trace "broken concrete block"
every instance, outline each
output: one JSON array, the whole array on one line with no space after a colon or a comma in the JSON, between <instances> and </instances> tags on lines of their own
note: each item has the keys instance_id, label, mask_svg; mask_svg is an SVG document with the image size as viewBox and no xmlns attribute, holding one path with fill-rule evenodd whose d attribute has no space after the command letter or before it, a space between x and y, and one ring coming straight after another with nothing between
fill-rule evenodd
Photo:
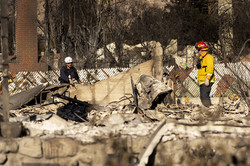
<instances>
[{"instance_id":1,"label":"broken concrete block","mask_svg":"<svg viewBox=\"0 0 250 166\"><path fill-rule=\"evenodd\" d=\"M45 140L43 143L43 147L44 157L48 159L57 158L71 157L77 154L79 145L79 142L75 140L68 138L53 138L55 139Z\"/></svg>"},{"instance_id":2,"label":"broken concrete block","mask_svg":"<svg viewBox=\"0 0 250 166\"><path fill-rule=\"evenodd\" d=\"M42 156L41 141L39 137L24 137L20 140L19 145L19 153L20 153L27 156L37 158L41 158Z\"/></svg>"},{"instance_id":3,"label":"broken concrete block","mask_svg":"<svg viewBox=\"0 0 250 166\"><path fill-rule=\"evenodd\" d=\"M101 166L105 165L107 152L105 148L105 145L101 144L93 144L89 145L86 145L82 147L80 152L77 156L79 162L80 161L81 163L85 163L90 165Z\"/></svg>"},{"instance_id":4,"label":"broken concrete block","mask_svg":"<svg viewBox=\"0 0 250 166\"><path fill-rule=\"evenodd\" d=\"M22 123L18 122L1 122L1 133L3 137L8 138L15 138L20 136L21 135L22 127Z\"/></svg>"},{"instance_id":5,"label":"broken concrete block","mask_svg":"<svg viewBox=\"0 0 250 166\"><path fill-rule=\"evenodd\" d=\"M0 164L4 164L6 162L7 158L6 154L2 153L0 153Z\"/></svg>"},{"instance_id":6,"label":"broken concrete block","mask_svg":"<svg viewBox=\"0 0 250 166\"><path fill-rule=\"evenodd\" d=\"M8 152L15 153L17 152L19 147L18 143L14 140L9 140L9 139L5 141L4 141L6 145L5 149L5 153L10 153Z\"/></svg>"},{"instance_id":7,"label":"broken concrete block","mask_svg":"<svg viewBox=\"0 0 250 166\"><path fill-rule=\"evenodd\" d=\"M68 122L65 120L54 114L53 113L52 117L47 120L45 120L40 123L36 123L30 122L32 123L26 122L24 122L24 127L28 129L30 133L29 135L32 136L41 136L45 134L49 134L54 132L59 133L61 133L61 130L63 130L68 127Z\"/></svg>"},{"instance_id":8,"label":"broken concrete block","mask_svg":"<svg viewBox=\"0 0 250 166\"><path fill-rule=\"evenodd\" d=\"M44 130L54 131L59 130L65 129L68 125L67 121L58 116L54 114L51 118L47 120L42 122L41 128Z\"/></svg>"},{"instance_id":9,"label":"broken concrete block","mask_svg":"<svg viewBox=\"0 0 250 166\"><path fill-rule=\"evenodd\" d=\"M132 151L130 152L136 153L140 153L141 151L144 147L148 138L145 139L145 137L137 136L139 137L135 137L127 138L127 145L129 149L130 150Z\"/></svg>"},{"instance_id":10,"label":"broken concrete block","mask_svg":"<svg viewBox=\"0 0 250 166\"><path fill-rule=\"evenodd\" d=\"M4 149L6 149L6 145L5 141L2 141L1 139L0 144L0 153L7 151Z\"/></svg>"}]
</instances>

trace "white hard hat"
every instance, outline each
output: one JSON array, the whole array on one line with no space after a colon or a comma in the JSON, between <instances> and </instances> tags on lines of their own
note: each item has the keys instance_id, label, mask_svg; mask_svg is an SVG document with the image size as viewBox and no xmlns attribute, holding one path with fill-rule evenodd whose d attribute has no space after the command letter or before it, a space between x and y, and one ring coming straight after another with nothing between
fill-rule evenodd
<instances>
[{"instance_id":1,"label":"white hard hat","mask_svg":"<svg viewBox=\"0 0 250 166\"><path fill-rule=\"evenodd\" d=\"M72 58L70 57L66 57L65 59L65 63L72 63Z\"/></svg>"}]
</instances>

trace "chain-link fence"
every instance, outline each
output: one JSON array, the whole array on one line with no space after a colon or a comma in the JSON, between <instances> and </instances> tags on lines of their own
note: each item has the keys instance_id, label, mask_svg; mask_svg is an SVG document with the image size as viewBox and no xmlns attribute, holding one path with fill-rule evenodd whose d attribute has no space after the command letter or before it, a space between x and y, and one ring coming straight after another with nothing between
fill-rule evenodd
<instances>
[{"instance_id":1,"label":"chain-link fence","mask_svg":"<svg viewBox=\"0 0 250 166\"><path fill-rule=\"evenodd\" d=\"M55 85L60 84L59 80L58 80L60 73L59 69L55 71L39 72L27 72L11 73L9 76L9 89L10 95L15 94L20 92L34 87L44 83L54 84ZM88 69L78 70L78 74L80 78L84 85L88 85L96 83L97 81L104 80L117 74L124 71L128 70L130 68L105 68L101 69Z\"/></svg>"},{"instance_id":2,"label":"chain-link fence","mask_svg":"<svg viewBox=\"0 0 250 166\"><path fill-rule=\"evenodd\" d=\"M250 87L250 62L237 62L239 63L216 64L214 69L215 81L212 87L210 95L211 97L230 96L234 94L237 94L244 97L249 95ZM194 67L186 67L184 68L177 66L173 67L165 67L165 70L169 72L170 77L174 80L174 89L176 97L199 97L200 94L199 85L197 81L198 75L198 69Z\"/></svg>"},{"instance_id":3,"label":"chain-link fence","mask_svg":"<svg viewBox=\"0 0 250 166\"><path fill-rule=\"evenodd\" d=\"M249 91L250 83L250 62L240 62L236 63L220 64L215 64L215 68L214 72L215 76L215 82L212 88L210 95L214 97L217 96L229 96L233 94L237 94L248 95ZM177 66L164 67L164 70L168 73L170 77L174 82L174 92L177 97L199 97L199 86L197 81L198 71L196 67L190 66L186 66L184 67L175 65ZM11 73L9 80L9 90L11 95L31 88L43 83L55 84L59 84L59 79L58 81L60 71L58 69L57 71L37 72L27 72ZM102 80L104 80L117 74L124 71L129 70L129 68L105 68L101 69L90 69L78 70L79 76L84 85L90 85Z\"/></svg>"}]
</instances>

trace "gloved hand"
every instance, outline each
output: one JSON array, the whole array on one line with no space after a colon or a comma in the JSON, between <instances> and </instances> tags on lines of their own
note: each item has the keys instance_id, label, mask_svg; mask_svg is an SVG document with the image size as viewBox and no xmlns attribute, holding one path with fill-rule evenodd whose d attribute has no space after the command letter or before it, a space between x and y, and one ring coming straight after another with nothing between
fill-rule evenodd
<instances>
[{"instance_id":1,"label":"gloved hand","mask_svg":"<svg viewBox=\"0 0 250 166\"><path fill-rule=\"evenodd\" d=\"M205 85L208 86L209 86L209 79L207 77L205 80Z\"/></svg>"},{"instance_id":2,"label":"gloved hand","mask_svg":"<svg viewBox=\"0 0 250 166\"><path fill-rule=\"evenodd\" d=\"M72 79L69 79L69 83L71 84L75 84L74 83Z\"/></svg>"},{"instance_id":3,"label":"gloved hand","mask_svg":"<svg viewBox=\"0 0 250 166\"><path fill-rule=\"evenodd\" d=\"M197 69L201 69L201 60L199 58L196 65Z\"/></svg>"},{"instance_id":4,"label":"gloved hand","mask_svg":"<svg viewBox=\"0 0 250 166\"><path fill-rule=\"evenodd\" d=\"M197 69L201 69L201 64L199 63L196 64Z\"/></svg>"}]
</instances>

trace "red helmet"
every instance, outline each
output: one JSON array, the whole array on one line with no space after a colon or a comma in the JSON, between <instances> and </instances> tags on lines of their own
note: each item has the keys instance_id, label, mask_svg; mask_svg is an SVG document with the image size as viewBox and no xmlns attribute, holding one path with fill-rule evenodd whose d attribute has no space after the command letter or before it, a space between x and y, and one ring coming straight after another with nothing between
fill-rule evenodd
<instances>
[{"instance_id":1,"label":"red helmet","mask_svg":"<svg viewBox=\"0 0 250 166\"><path fill-rule=\"evenodd\" d=\"M202 41L199 41L195 47L198 51L203 50L208 50L208 45Z\"/></svg>"}]
</instances>

